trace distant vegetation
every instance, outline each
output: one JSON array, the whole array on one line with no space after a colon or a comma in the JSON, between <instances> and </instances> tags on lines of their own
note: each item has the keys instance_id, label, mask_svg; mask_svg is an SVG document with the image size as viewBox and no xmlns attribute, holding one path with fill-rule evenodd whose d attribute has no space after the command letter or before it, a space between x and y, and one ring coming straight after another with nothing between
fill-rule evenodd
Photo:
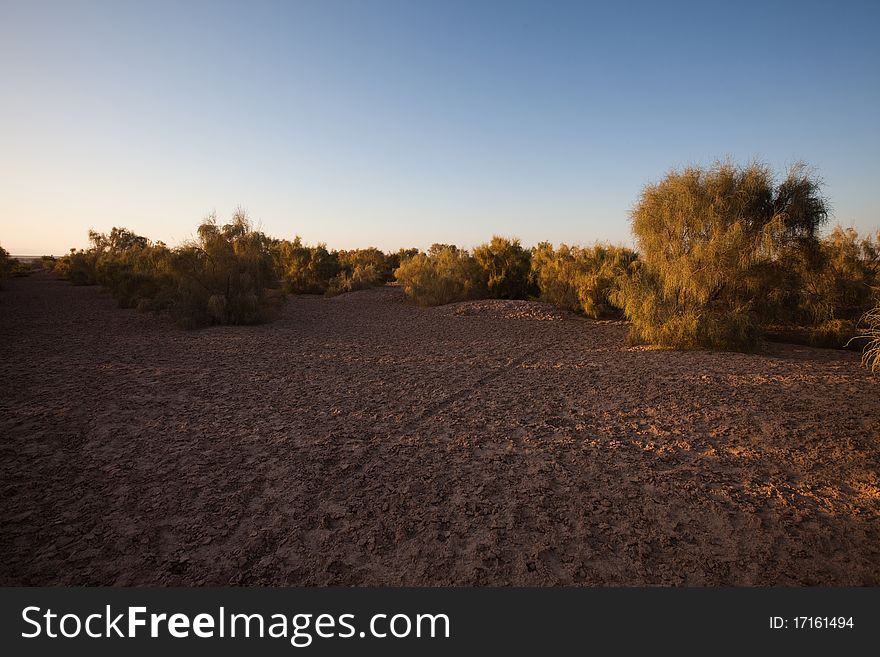
<instances>
[{"instance_id":1,"label":"distant vegetation","mask_svg":"<svg viewBox=\"0 0 880 657\"><path fill-rule=\"evenodd\" d=\"M821 241L819 255L814 266L802 266L809 263L800 262L802 284L798 295L802 309L801 315L795 318L795 323L799 322L811 327L811 342L817 346L841 347L855 334L858 321L875 303L875 292L880 284L880 234L861 238L855 230L835 227L829 236Z\"/></svg>"},{"instance_id":2,"label":"distant vegetation","mask_svg":"<svg viewBox=\"0 0 880 657\"><path fill-rule=\"evenodd\" d=\"M631 322L631 341L681 349L700 348L749 351L757 348L762 337L801 340L820 346L842 347L856 339L869 344L864 361L871 369L880 369L880 310L875 292L880 284L880 236L860 236L852 229L834 228L825 238L818 233L829 215L819 180L799 164L779 180L766 166L755 163L742 167L725 162L706 167L688 167L644 188L631 215L637 250L609 244L573 246L543 242L529 250L519 240L497 236L469 251L453 245L435 244L426 252L407 248L389 254L375 248L329 251L325 244L305 245L298 236L291 241L271 238L254 229L243 211L237 211L228 224L220 225L212 215L199 226L196 240L173 249L117 227L108 234L89 232L91 246L58 259L46 257L31 266L49 269L78 285L101 284L112 292L121 306L168 312L181 327L257 323L273 317L285 293L334 295L398 281L408 298L425 307L481 298L538 299L591 318L624 317ZM27 270L0 248L0 278Z\"/></svg>"},{"instance_id":3,"label":"distant vegetation","mask_svg":"<svg viewBox=\"0 0 880 657\"><path fill-rule=\"evenodd\" d=\"M90 248L72 252L57 261L54 271L77 285L99 284L109 289L121 307L167 311L179 325L189 328L218 324L254 324L271 318L280 301L280 293L275 293L278 284L271 251L271 240L262 233L254 230L244 212L238 210L228 224L219 225L215 216L208 217L198 228L196 239L172 250L160 242L154 243L123 228L113 228L109 234L90 232Z\"/></svg>"},{"instance_id":4,"label":"distant vegetation","mask_svg":"<svg viewBox=\"0 0 880 657\"><path fill-rule=\"evenodd\" d=\"M404 260L418 251L413 250L387 254L375 248L329 252L325 245L305 246L298 236L292 241L271 238L254 229L244 210L237 210L229 223L221 225L215 216L210 216L198 227L196 239L172 249L160 242L155 243L124 228L114 228L107 234L89 231L90 248L74 250L56 261L44 258L55 273L76 285L102 285L110 291L121 307L167 312L181 327L194 328L217 324L255 324L274 318L285 292L333 295L383 284L393 280L393 271Z\"/></svg>"},{"instance_id":5,"label":"distant vegetation","mask_svg":"<svg viewBox=\"0 0 880 657\"><path fill-rule=\"evenodd\" d=\"M3 281L8 278L13 277L27 276L35 268L41 267L40 261L28 264L20 262L17 258L12 258L8 252L0 245L0 289L2 289Z\"/></svg>"},{"instance_id":6,"label":"distant vegetation","mask_svg":"<svg viewBox=\"0 0 880 657\"><path fill-rule=\"evenodd\" d=\"M387 254L373 247L346 251L328 251L325 244L314 246L304 245L298 236L293 241L283 240L274 240L271 248L277 272L285 290L290 293L301 294L322 294L333 295L385 284L394 280L393 272L403 260L419 252L416 248Z\"/></svg>"},{"instance_id":7,"label":"distant vegetation","mask_svg":"<svg viewBox=\"0 0 880 657\"><path fill-rule=\"evenodd\" d=\"M396 279L403 287L405 293L420 305L431 306L485 297L488 293L485 273L470 253L453 245L434 244L427 253L420 253L405 260L395 272Z\"/></svg>"},{"instance_id":8,"label":"distant vegetation","mask_svg":"<svg viewBox=\"0 0 880 657\"><path fill-rule=\"evenodd\" d=\"M303 294L323 294L327 292L331 281L340 273L340 265L337 255L329 252L324 244L311 247L303 245L300 238L296 237L294 241L282 240L273 246L272 251L277 270L287 292Z\"/></svg>"}]
</instances>

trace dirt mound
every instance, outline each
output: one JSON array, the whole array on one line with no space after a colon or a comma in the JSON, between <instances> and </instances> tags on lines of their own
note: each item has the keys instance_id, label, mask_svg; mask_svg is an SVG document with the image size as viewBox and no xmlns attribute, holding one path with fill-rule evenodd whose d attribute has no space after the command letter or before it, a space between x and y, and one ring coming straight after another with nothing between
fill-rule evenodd
<instances>
[{"instance_id":1,"label":"dirt mound","mask_svg":"<svg viewBox=\"0 0 880 657\"><path fill-rule=\"evenodd\" d=\"M560 321L572 315L551 305L538 302L515 300L480 300L476 301L461 302L435 308L433 312L438 315L447 316L471 316L478 315L501 319L520 319L544 321Z\"/></svg>"}]
</instances>

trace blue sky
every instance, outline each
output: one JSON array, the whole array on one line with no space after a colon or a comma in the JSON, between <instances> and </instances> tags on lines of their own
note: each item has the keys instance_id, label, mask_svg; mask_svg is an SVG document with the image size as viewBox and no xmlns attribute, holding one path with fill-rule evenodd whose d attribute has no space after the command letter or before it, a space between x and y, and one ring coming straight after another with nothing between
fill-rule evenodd
<instances>
[{"instance_id":1,"label":"blue sky","mask_svg":"<svg viewBox=\"0 0 880 657\"><path fill-rule=\"evenodd\" d=\"M630 242L628 214L642 187L675 167L727 158L743 163L758 158L780 171L799 159L808 162L824 180L835 222L868 231L880 229L880 39L880 2L616 2L253 2L0 2L0 245L17 254L63 253L71 246L85 246L87 229L107 230L118 224L173 245L192 236L200 219L213 210L225 218L240 204L266 233L344 248L373 245L387 249L446 241L472 247L495 233L519 237L525 242Z\"/></svg>"}]
</instances>

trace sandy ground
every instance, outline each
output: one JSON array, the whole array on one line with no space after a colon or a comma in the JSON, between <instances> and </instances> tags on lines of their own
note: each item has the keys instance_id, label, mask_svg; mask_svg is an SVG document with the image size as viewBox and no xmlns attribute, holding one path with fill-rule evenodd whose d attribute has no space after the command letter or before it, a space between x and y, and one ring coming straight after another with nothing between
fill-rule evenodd
<instances>
[{"instance_id":1,"label":"sandy ground","mask_svg":"<svg viewBox=\"0 0 880 657\"><path fill-rule=\"evenodd\" d=\"M880 380L859 368L857 354L771 344L762 355L628 350L623 323L587 321L536 303L480 302L426 310L405 304L395 287L330 298L292 297L279 321L261 327L221 327L186 333L151 315L121 310L101 291L36 276L9 281L0 295L0 522L0 584L232 585L880 585Z\"/></svg>"}]
</instances>

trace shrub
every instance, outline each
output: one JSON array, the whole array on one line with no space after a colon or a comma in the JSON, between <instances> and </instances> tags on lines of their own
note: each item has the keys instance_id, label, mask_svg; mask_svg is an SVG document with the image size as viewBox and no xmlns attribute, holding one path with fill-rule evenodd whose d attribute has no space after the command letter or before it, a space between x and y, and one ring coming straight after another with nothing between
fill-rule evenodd
<instances>
[{"instance_id":1,"label":"shrub","mask_svg":"<svg viewBox=\"0 0 880 657\"><path fill-rule=\"evenodd\" d=\"M135 307L141 310L167 310L176 323L188 329L213 324L250 324L268 320L274 313L282 297L269 291L276 286L275 266L270 251L271 240L253 228L243 210L237 210L230 223L221 227L213 215L199 226L197 240L170 251L162 242L154 243L123 228L114 228L108 235L90 231L91 248L75 251L55 262L55 271L75 284L101 284L111 292L121 307Z\"/></svg>"},{"instance_id":2,"label":"shrub","mask_svg":"<svg viewBox=\"0 0 880 657\"><path fill-rule=\"evenodd\" d=\"M326 294L331 296L382 285L395 279L392 265L399 261L398 257L388 255L373 246L369 248L334 252L333 256L337 258L338 264L337 273L330 279L326 288Z\"/></svg>"},{"instance_id":3,"label":"shrub","mask_svg":"<svg viewBox=\"0 0 880 657\"><path fill-rule=\"evenodd\" d=\"M393 276L398 267L407 260L419 254L420 250L416 248L405 249L401 248L397 252L386 254L386 262Z\"/></svg>"},{"instance_id":4,"label":"shrub","mask_svg":"<svg viewBox=\"0 0 880 657\"><path fill-rule=\"evenodd\" d=\"M795 299L792 259L809 263L820 250L815 231L827 219L826 203L819 193L819 182L808 174L802 165L794 167L778 186L768 168L756 163L740 169L728 163L717 163L709 169L694 167L669 173L660 183L646 186L631 216L642 263L613 296L631 321L632 339L670 347L750 350L756 347L763 319L785 301Z\"/></svg>"},{"instance_id":5,"label":"shrub","mask_svg":"<svg viewBox=\"0 0 880 657\"><path fill-rule=\"evenodd\" d=\"M55 271L55 266L59 260L54 256L41 256L39 260L34 262L35 265L39 265L39 267L45 271L50 273Z\"/></svg>"},{"instance_id":6,"label":"shrub","mask_svg":"<svg viewBox=\"0 0 880 657\"><path fill-rule=\"evenodd\" d=\"M864 348L862 358L862 363L872 372L876 372L880 367L880 304L878 306L867 312L862 319L863 328L860 335L868 340Z\"/></svg>"},{"instance_id":7,"label":"shrub","mask_svg":"<svg viewBox=\"0 0 880 657\"><path fill-rule=\"evenodd\" d=\"M834 319L821 322L817 325L810 328L809 333L809 343L814 346L829 348L841 348L846 346L856 334L856 322L848 320Z\"/></svg>"},{"instance_id":8,"label":"shrub","mask_svg":"<svg viewBox=\"0 0 880 657\"><path fill-rule=\"evenodd\" d=\"M274 264L270 249L271 242L263 233L253 230L245 212L239 208L233 216L231 222L220 227L214 215L210 216L198 227L198 240L178 248L170 262L171 276L177 286L171 301L171 316L182 326L189 328L213 324L255 324L269 319L274 313L275 306L266 290L276 285Z\"/></svg>"},{"instance_id":9,"label":"shrub","mask_svg":"<svg viewBox=\"0 0 880 657\"><path fill-rule=\"evenodd\" d=\"M22 262L16 258L12 258L8 252L2 247L0 247L0 288L2 288L2 283L4 279L11 277L21 277L28 276L33 270L32 266L26 262Z\"/></svg>"},{"instance_id":10,"label":"shrub","mask_svg":"<svg viewBox=\"0 0 880 657\"><path fill-rule=\"evenodd\" d=\"M598 244L592 247L570 247L562 243L558 249L544 241L533 249L531 259L531 275L535 285L540 291L540 299L557 306L595 318L620 315L620 310L610 298L617 288L621 277L627 274L638 256L634 251L618 246Z\"/></svg>"},{"instance_id":11,"label":"shrub","mask_svg":"<svg viewBox=\"0 0 880 657\"><path fill-rule=\"evenodd\" d=\"M880 243L870 238L861 239L855 230L836 227L829 236L821 240L819 254L813 263L804 263L800 272L800 286L799 323L810 327L811 341L817 345L842 348L855 334L856 322L873 307L873 290L880 282Z\"/></svg>"},{"instance_id":12,"label":"shrub","mask_svg":"<svg viewBox=\"0 0 880 657\"><path fill-rule=\"evenodd\" d=\"M77 286L88 285L94 285L98 284L96 268L99 253L93 248L87 250L71 248L68 254L58 259L53 270L55 274L67 280L72 284Z\"/></svg>"},{"instance_id":13,"label":"shrub","mask_svg":"<svg viewBox=\"0 0 880 657\"><path fill-rule=\"evenodd\" d=\"M169 285L167 268L162 268L161 263L169 259L170 251L161 243L153 245L147 239L124 228L114 227L108 235L94 231L89 231L90 248L86 250L71 250L70 254L58 259L43 258L44 267L54 264L53 271L76 285L100 284L109 290L121 307L143 307L143 302L158 296L163 286Z\"/></svg>"},{"instance_id":14,"label":"shrub","mask_svg":"<svg viewBox=\"0 0 880 657\"><path fill-rule=\"evenodd\" d=\"M420 305L433 306L482 297L486 295L486 282L484 272L469 253L452 245L434 244L427 254L421 253L404 261L395 272L396 279L403 287L405 293Z\"/></svg>"},{"instance_id":15,"label":"shrub","mask_svg":"<svg viewBox=\"0 0 880 657\"><path fill-rule=\"evenodd\" d=\"M329 297L348 292L361 290L383 285L385 281L384 277L376 267L371 264L365 265L357 264L351 272L344 271L331 279L326 293Z\"/></svg>"},{"instance_id":16,"label":"shrub","mask_svg":"<svg viewBox=\"0 0 880 657\"><path fill-rule=\"evenodd\" d=\"M304 246L298 235L293 242L285 240L273 246L273 254L275 258L277 271L284 284L285 290L292 293L309 294L323 294L329 289L331 280L339 274L340 266L337 254L328 252L324 243L313 247Z\"/></svg>"},{"instance_id":17,"label":"shrub","mask_svg":"<svg viewBox=\"0 0 880 657\"><path fill-rule=\"evenodd\" d=\"M497 236L493 236L490 242L476 247L473 252L473 257L476 262L485 273L486 285L490 297L504 299L523 299L527 297L532 289L529 281L530 267L530 252L522 247L518 239L509 239Z\"/></svg>"},{"instance_id":18,"label":"shrub","mask_svg":"<svg viewBox=\"0 0 880 657\"><path fill-rule=\"evenodd\" d=\"M365 281L371 278L375 280L374 285L380 285L394 280L392 264L394 259L389 259L384 252L374 247L370 247L365 249L343 250L336 252L340 267L340 274L345 278L351 278L354 274L355 270L360 269L363 273L359 275Z\"/></svg>"}]
</instances>

